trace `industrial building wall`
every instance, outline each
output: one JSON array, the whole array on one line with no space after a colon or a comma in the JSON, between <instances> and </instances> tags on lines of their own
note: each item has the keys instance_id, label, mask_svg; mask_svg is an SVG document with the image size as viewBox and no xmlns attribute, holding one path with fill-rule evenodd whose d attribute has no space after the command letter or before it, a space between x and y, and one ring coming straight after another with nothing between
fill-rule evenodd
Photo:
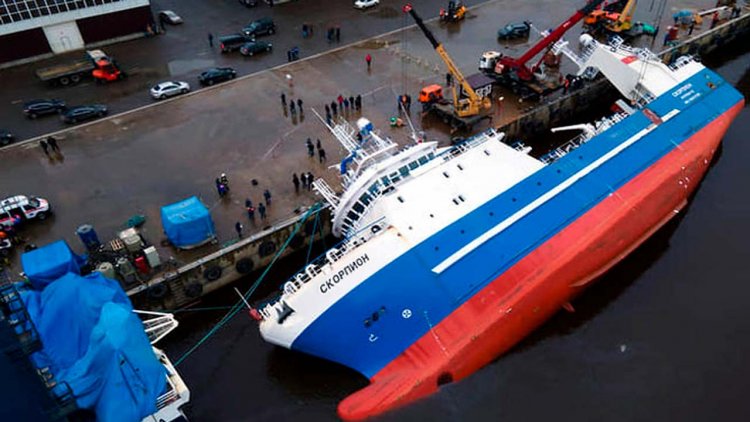
<instances>
[{"instance_id":1,"label":"industrial building wall","mask_svg":"<svg viewBox=\"0 0 750 422\"><path fill-rule=\"evenodd\" d=\"M51 53L51 49L46 36L42 28L37 28L0 36L0 63L15 61L25 58Z\"/></svg>"},{"instance_id":2,"label":"industrial building wall","mask_svg":"<svg viewBox=\"0 0 750 422\"><path fill-rule=\"evenodd\" d=\"M150 6L146 6L113 13L77 20L78 27L85 43L88 44L140 32L146 33L147 26L152 20L152 14Z\"/></svg>"}]
</instances>

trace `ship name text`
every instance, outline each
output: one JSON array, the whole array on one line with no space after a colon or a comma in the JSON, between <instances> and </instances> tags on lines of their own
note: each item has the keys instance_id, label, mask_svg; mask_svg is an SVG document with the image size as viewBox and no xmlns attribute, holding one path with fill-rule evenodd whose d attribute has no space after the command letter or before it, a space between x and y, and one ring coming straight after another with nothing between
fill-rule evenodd
<instances>
[{"instance_id":1,"label":"ship name text","mask_svg":"<svg viewBox=\"0 0 750 422\"><path fill-rule=\"evenodd\" d=\"M347 276L354 273L358 269L370 260L369 256L365 254L356 259L332 276L325 281L326 282L321 283L319 289L324 294L328 292L332 289L341 281Z\"/></svg>"}]
</instances>

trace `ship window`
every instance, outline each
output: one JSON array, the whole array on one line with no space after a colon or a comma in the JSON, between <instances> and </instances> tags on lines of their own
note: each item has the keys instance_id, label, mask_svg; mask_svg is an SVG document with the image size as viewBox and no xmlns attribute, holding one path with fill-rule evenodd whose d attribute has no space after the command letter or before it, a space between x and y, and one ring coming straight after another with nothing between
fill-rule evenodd
<instances>
[{"instance_id":1,"label":"ship window","mask_svg":"<svg viewBox=\"0 0 750 422\"><path fill-rule=\"evenodd\" d=\"M364 211L365 207L364 205L359 202L358 202L354 204L352 208L357 212L361 214Z\"/></svg>"},{"instance_id":2,"label":"ship window","mask_svg":"<svg viewBox=\"0 0 750 422\"><path fill-rule=\"evenodd\" d=\"M461 202L465 202L465 198L461 195L459 195L458 198Z\"/></svg>"},{"instance_id":3,"label":"ship window","mask_svg":"<svg viewBox=\"0 0 750 422\"><path fill-rule=\"evenodd\" d=\"M432 218L434 218L434 214L430 214L428 215Z\"/></svg>"},{"instance_id":4,"label":"ship window","mask_svg":"<svg viewBox=\"0 0 750 422\"><path fill-rule=\"evenodd\" d=\"M433 159L435 156L436 155L432 152L431 151L428 155L429 159Z\"/></svg>"},{"instance_id":5,"label":"ship window","mask_svg":"<svg viewBox=\"0 0 750 422\"><path fill-rule=\"evenodd\" d=\"M397 183L400 179L399 173L397 172L393 172L388 176L390 179L392 183Z\"/></svg>"},{"instance_id":6,"label":"ship window","mask_svg":"<svg viewBox=\"0 0 750 422\"><path fill-rule=\"evenodd\" d=\"M408 170L407 166L404 166L399 169L399 171L401 176L405 177L409 175L409 168Z\"/></svg>"},{"instance_id":7,"label":"ship window","mask_svg":"<svg viewBox=\"0 0 750 422\"><path fill-rule=\"evenodd\" d=\"M454 198L453 200L452 198L453 203L456 205L460 204L459 203L459 202L458 200Z\"/></svg>"},{"instance_id":8,"label":"ship window","mask_svg":"<svg viewBox=\"0 0 750 422\"><path fill-rule=\"evenodd\" d=\"M359 199L365 206L368 206L370 203L372 199L371 195L367 193L362 194Z\"/></svg>"},{"instance_id":9,"label":"ship window","mask_svg":"<svg viewBox=\"0 0 750 422\"><path fill-rule=\"evenodd\" d=\"M487 156L490 156L490 152L489 151L485 149L484 152Z\"/></svg>"},{"instance_id":10,"label":"ship window","mask_svg":"<svg viewBox=\"0 0 750 422\"><path fill-rule=\"evenodd\" d=\"M448 178L450 177L448 173L446 172L441 173L445 176L444 177Z\"/></svg>"},{"instance_id":11,"label":"ship window","mask_svg":"<svg viewBox=\"0 0 750 422\"><path fill-rule=\"evenodd\" d=\"M379 183L380 182L377 182L370 186L371 187L367 190L374 196L378 196L376 195L380 192Z\"/></svg>"},{"instance_id":12,"label":"ship window","mask_svg":"<svg viewBox=\"0 0 750 422\"><path fill-rule=\"evenodd\" d=\"M347 214L347 217L353 221L357 221L360 217L357 213L353 211L349 211Z\"/></svg>"},{"instance_id":13,"label":"ship window","mask_svg":"<svg viewBox=\"0 0 750 422\"><path fill-rule=\"evenodd\" d=\"M460 164L457 165L457 166L459 170L464 170L463 166Z\"/></svg>"},{"instance_id":14,"label":"ship window","mask_svg":"<svg viewBox=\"0 0 750 422\"><path fill-rule=\"evenodd\" d=\"M422 165L426 164L428 162L428 158L425 156L423 156L418 159L419 164Z\"/></svg>"},{"instance_id":15,"label":"ship window","mask_svg":"<svg viewBox=\"0 0 750 422\"><path fill-rule=\"evenodd\" d=\"M410 162L408 166L409 168L409 170L413 170L419 167L419 163L416 161L412 161L414 162Z\"/></svg>"},{"instance_id":16,"label":"ship window","mask_svg":"<svg viewBox=\"0 0 750 422\"><path fill-rule=\"evenodd\" d=\"M381 178L384 188L385 187L389 186L391 183L391 182L388 176L385 176Z\"/></svg>"},{"instance_id":17,"label":"ship window","mask_svg":"<svg viewBox=\"0 0 750 422\"><path fill-rule=\"evenodd\" d=\"M400 196L399 196L396 198L400 201L398 202L404 203L404 199Z\"/></svg>"}]
</instances>

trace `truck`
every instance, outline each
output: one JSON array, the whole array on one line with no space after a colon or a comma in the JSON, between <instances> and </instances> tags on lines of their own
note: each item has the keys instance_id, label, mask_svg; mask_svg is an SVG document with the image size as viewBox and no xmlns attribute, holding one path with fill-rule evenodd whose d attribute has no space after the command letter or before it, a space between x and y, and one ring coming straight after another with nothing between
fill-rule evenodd
<instances>
[{"instance_id":1,"label":"truck","mask_svg":"<svg viewBox=\"0 0 750 422\"><path fill-rule=\"evenodd\" d=\"M36 70L36 74L37 78L44 82L66 86L79 83L85 77L92 77L98 82L109 82L122 79L127 76L119 67L113 58L109 56L100 49L86 51L84 57L74 60L65 61L54 65Z\"/></svg>"}]
</instances>

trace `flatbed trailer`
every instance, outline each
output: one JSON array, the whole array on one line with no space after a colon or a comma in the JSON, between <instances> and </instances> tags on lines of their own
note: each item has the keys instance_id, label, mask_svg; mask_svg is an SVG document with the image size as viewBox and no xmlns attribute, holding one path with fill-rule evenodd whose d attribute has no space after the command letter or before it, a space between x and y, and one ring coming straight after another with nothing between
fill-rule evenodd
<instances>
[{"instance_id":1,"label":"flatbed trailer","mask_svg":"<svg viewBox=\"0 0 750 422\"><path fill-rule=\"evenodd\" d=\"M44 82L65 86L79 83L83 78L92 77L99 81L112 81L121 79L125 77L125 73L120 70L112 58L108 56L101 50L87 50L82 58L64 61L35 71L37 78Z\"/></svg>"}]
</instances>

